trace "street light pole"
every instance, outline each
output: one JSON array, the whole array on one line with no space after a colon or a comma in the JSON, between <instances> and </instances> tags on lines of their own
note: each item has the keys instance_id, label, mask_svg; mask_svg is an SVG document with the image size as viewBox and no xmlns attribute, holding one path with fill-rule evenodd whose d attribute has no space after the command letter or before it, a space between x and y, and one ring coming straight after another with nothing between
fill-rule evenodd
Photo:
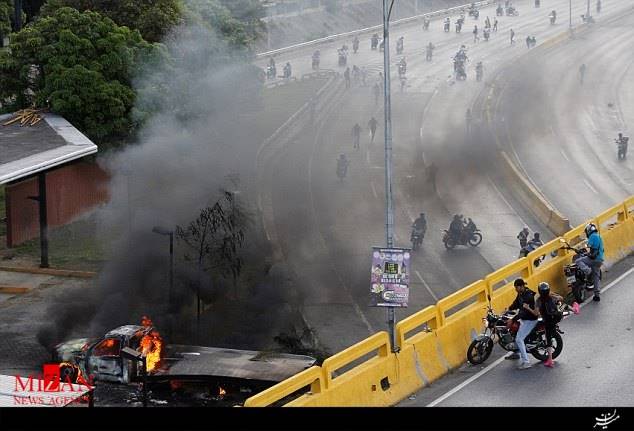
<instances>
[{"instance_id":1,"label":"street light pole","mask_svg":"<svg viewBox=\"0 0 634 431\"><path fill-rule=\"evenodd\" d=\"M389 16L392 9L387 7L391 0L383 0L383 28L384 36L383 40L384 52L384 116L385 164L385 181L386 203L386 240L388 249L393 247L393 235L394 221L392 191L392 152L391 107L390 81L389 30ZM387 312L387 320L391 346L393 353L397 351L395 336L395 312L394 307L388 307Z\"/></svg>"},{"instance_id":2,"label":"street light pole","mask_svg":"<svg viewBox=\"0 0 634 431\"><path fill-rule=\"evenodd\" d=\"M569 0L569 29L572 30L572 0Z\"/></svg>"}]
</instances>

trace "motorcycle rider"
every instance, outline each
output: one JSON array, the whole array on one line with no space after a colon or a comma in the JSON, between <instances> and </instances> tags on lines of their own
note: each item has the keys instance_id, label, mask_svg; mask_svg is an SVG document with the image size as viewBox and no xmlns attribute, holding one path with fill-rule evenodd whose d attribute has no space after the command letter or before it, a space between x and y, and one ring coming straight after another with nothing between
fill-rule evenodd
<instances>
[{"instance_id":1,"label":"motorcycle rider","mask_svg":"<svg viewBox=\"0 0 634 431\"><path fill-rule=\"evenodd\" d=\"M554 349L552 345L552 340L555 336L556 326L562 319L562 313L559 311L558 304L563 302L563 297L550 291L550 285L546 282L541 282L538 286L539 297L536 301L536 306L539 311L539 315L543 320L546 332L547 342L548 359L544 362L544 366L551 368L555 365L552 356ZM571 308L574 314L579 314L579 304L574 302Z\"/></svg>"},{"instance_id":2,"label":"motorcycle rider","mask_svg":"<svg viewBox=\"0 0 634 431\"><path fill-rule=\"evenodd\" d=\"M464 228L464 224L463 220L460 215L456 214L455 214L451 222L448 230L450 235L457 240L461 239L463 230Z\"/></svg>"},{"instance_id":3,"label":"motorcycle rider","mask_svg":"<svg viewBox=\"0 0 634 431\"><path fill-rule=\"evenodd\" d=\"M600 301L600 269L604 260L604 252L603 241L595 224L593 223L588 223L585 228L584 231L587 237L587 245L589 249L589 255L582 257L576 261L579 268L585 273L587 278L592 275L594 288L594 301Z\"/></svg>"},{"instance_id":4,"label":"motorcycle rider","mask_svg":"<svg viewBox=\"0 0 634 431\"><path fill-rule=\"evenodd\" d=\"M398 64L398 72L399 76L402 76L406 74L406 69L407 65L405 57L402 57L399 63Z\"/></svg>"},{"instance_id":5,"label":"motorcycle rider","mask_svg":"<svg viewBox=\"0 0 634 431\"><path fill-rule=\"evenodd\" d=\"M526 247L528 242L529 228L526 226L524 226L517 236L518 241L519 239L520 244L520 248L522 249Z\"/></svg>"},{"instance_id":6,"label":"motorcycle rider","mask_svg":"<svg viewBox=\"0 0 634 431\"><path fill-rule=\"evenodd\" d=\"M435 48L431 41L426 47L426 61L431 61L432 59L433 49Z\"/></svg>"},{"instance_id":7,"label":"motorcycle rider","mask_svg":"<svg viewBox=\"0 0 634 431\"><path fill-rule=\"evenodd\" d=\"M552 10L549 16L550 20L550 25L555 24L556 18L556 11L554 10Z\"/></svg>"},{"instance_id":8,"label":"motorcycle rider","mask_svg":"<svg viewBox=\"0 0 634 431\"><path fill-rule=\"evenodd\" d=\"M378 34L376 33L372 35L371 40L371 49L374 50L375 50L378 44Z\"/></svg>"},{"instance_id":9,"label":"motorcycle rider","mask_svg":"<svg viewBox=\"0 0 634 431\"><path fill-rule=\"evenodd\" d=\"M450 28L450 18L448 17L447 16L444 20L444 30L445 32L449 32Z\"/></svg>"},{"instance_id":10,"label":"motorcycle rider","mask_svg":"<svg viewBox=\"0 0 634 431\"><path fill-rule=\"evenodd\" d=\"M412 226L413 231L412 232L412 236L416 233L420 234L421 241L421 243L423 239L426 232L427 224L426 220L425 215L422 211L419 216L414 222Z\"/></svg>"},{"instance_id":11,"label":"motorcycle rider","mask_svg":"<svg viewBox=\"0 0 634 431\"><path fill-rule=\"evenodd\" d=\"M429 17L425 16L423 20L423 28L424 30L428 30L429 29L430 21Z\"/></svg>"},{"instance_id":12,"label":"motorcycle rider","mask_svg":"<svg viewBox=\"0 0 634 431\"><path fill-rule=\"evenodd\" d=\"M274 78L276 74L276 66L275 61L273 57L270 57L268 66L267 70L267 74L270 77Z\"/></svg>"},{"instance_id":13,"label":"motorcycle rider","mask_svg":"<svg viewBox=\"0 0 634 431\"><path fill-rule=\"evenodd\" d=\"M629 138L622 135L622 133L619 133L617 139L615 140L617 144L617 156L619 160L625 160L627 151Z\"/></svg>"},{"instance_id":14,"label":"motorcycle rider","mask_svg":"<svg viewBox=\"0 0 634 431\"><path fill-rule=\"evenodd\" d=\"M514 352L504 357L507 359L513 359L520 358L520 363L516 369L522 370L533 367L529 361L524 340L536 326L537 322L538 311L535 306L535 293L528 288L526 282L521 278L517 278L514 282L514 286L517 293L516 298L508 309L511 310L519 310L519 312L514 318L514 320L519 319L520 325L516 335L516 341L520 355Z\"/></svg>"}]
</instances>

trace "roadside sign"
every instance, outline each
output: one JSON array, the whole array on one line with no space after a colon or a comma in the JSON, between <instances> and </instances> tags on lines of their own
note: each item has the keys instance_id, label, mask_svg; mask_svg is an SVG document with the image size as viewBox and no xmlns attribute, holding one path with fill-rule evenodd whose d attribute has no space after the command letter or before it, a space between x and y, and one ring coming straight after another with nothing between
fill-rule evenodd
<instances>
[{"instance_id":1,"label":"roadside sign","mask_svg":"<svg viewBox=\"0 0 634 431\"><path fill-rule=\"evenodd\" d=\"M410 249L373 247L372 256L370 306L387 307L407 307L409 293L410 271Z\"/></svg>"}]
</instances>

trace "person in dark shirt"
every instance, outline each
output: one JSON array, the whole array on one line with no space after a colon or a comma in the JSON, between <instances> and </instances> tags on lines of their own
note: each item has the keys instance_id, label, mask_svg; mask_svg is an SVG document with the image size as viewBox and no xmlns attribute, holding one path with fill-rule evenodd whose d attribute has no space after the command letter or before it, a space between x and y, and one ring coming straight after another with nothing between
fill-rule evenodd
<instances>
[{"instance_id":1,"label":"person in dark shirt","mask_svg":"<svg viewBox=\"0 0 634 431\"><path fill-rule=\"evenodd\" d=\"M535 293L528 288L526 282L522 278L518 278L513 282L517 293L517 297L509 307L509 310L520 310L515 319L519 319L520 326L516 335L516 342L518 347L520 363L517 368L521 370L529 368L532 366L529 361L524 340L537 324L538 311L535 306ZM508 359L514 359L518 357L512 354L505 357Z\"/></svg>"}]
</instances>

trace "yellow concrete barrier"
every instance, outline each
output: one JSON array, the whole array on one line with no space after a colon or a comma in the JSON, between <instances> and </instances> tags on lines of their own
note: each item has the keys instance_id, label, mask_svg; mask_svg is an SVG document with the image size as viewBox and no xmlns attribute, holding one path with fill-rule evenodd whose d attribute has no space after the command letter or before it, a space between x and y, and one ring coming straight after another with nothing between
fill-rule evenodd
<instances>
[{"instance_id":1,"label":"yellow concrete barrier","mask_svg":"<svg viewBox=\"0 0 634 431\"><path fill-rule=\"evenodd\" d=\"M391 352L388 334L382 331L327 359L321 367L312 367L248 399L245 403L247 407L272 405L292 396L297 397L283 405L288 406L386 406L394 404L465 363L467 348L473 336L482 329L481 319L485 314L489 295L493 309L498 312L507 307L516 296L513 286L514 277L522 276L534 291L539 282L546 281L559 293L568 294L562 266L571 261L574 252L561 250L560 238L556 238L528 255L509 264L430 306L408 317L396 325L396 337L399 350L395 353ZM588 221L564 233L563 238L574 246L585 240L584 227L589 222L596 222L604 241L607 267L634 251L634 195ZM537 269L533 265L534 259L544 254L549 256ZM468 301L473 301L450 314L452 310ZM361 357L372 355L369 359L357 364ZM348 368L345 372L335 376L342 368ZM558 255L550 257L556 250Z\"/></svg>"}]
</instances>

